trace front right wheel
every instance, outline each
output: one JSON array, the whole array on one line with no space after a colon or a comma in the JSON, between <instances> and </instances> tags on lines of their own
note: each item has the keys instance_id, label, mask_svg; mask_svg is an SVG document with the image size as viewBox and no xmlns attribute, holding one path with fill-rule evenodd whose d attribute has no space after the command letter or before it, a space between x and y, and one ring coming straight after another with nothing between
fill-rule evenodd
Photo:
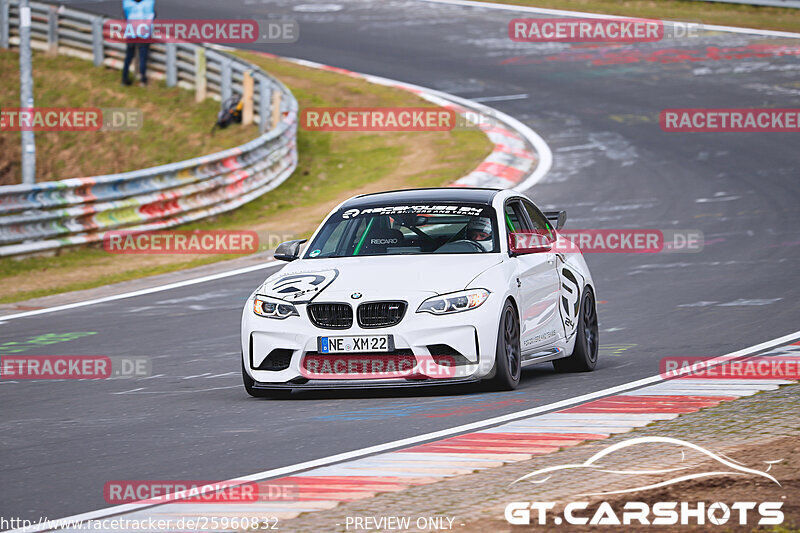
<instances>
[{"instance_id":1,"label":"front right wheel","mask_svg":"<svg viewBox=\"0 0 800 533\"><path fill-rule=\"evenodd\" d=\"M587 287L584 291L579 312L577 335L573 352L569 357L552 361L556 372L585 372L593 370L597 364L599 343L597 314L594 296L591 290Z\"/></svg>"}]
</instances>

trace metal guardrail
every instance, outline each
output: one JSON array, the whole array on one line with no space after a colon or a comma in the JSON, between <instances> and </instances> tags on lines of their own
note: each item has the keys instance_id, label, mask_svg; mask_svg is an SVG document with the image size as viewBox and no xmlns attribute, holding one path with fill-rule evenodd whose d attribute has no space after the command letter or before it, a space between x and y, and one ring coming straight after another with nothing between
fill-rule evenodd
<instances>
[{"instance_id":1,"label":"metal guardrail","mask_svg":"<svg viewBox=\"0 0 800 533\"><path fill-rule=\"evenodd\" d=\"M254 117L262 132L261 136L239 147L193 159L126 173L43 182L32 185L0 186L0 256L16 255L99 241L107 230L145 231L170 227L221 213L239 207L276 187L291 175L297 166L296 140L298 103L286 86L257 67L231 55L203 46L186 43L151 44L148 66L148 77L166 80L167 85L194 90L198 100L208 97L224 100L235 91L244 95L243 80L252 76L255 89L252 94ZM63 54L93 61L94 65L122 69L126 44L109 42L103 39L104 17L68 8L32 2L32 48L54 54ZM19 46L19 10L17 0L0 0L0 48Z\"/></svg>"},{"instance_id":2,"label":"metal guardrail","mask_svg":"<svg viewBox=\"0 0 800 533\"><path fill-rule=\"evenodd\" d=\"M800 8L800 0L700 0L698 1L715 2L730 3L763 6L794 8Z\"/></svg>"}]
</instances>

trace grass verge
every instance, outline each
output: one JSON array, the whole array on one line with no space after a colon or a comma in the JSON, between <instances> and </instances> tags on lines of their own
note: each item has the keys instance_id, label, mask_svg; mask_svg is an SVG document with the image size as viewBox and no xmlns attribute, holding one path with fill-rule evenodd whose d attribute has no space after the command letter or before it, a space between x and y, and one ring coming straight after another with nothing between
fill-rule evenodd
<instances>
[{"instance_id":1,"label":"grass verge","mask_svg":"<svg viewBox=\"0 0 800 533\"><path fill-rule=\"evenodd\" d=\"M259 235L304 236L309 234L333 206L352 195L389 189L445 185L473 170L491 152L491 144L482 132L475 130L455 130L447 132L389 132L373 133L351 132L311 132L300 129L298 133L299 162L297 171L281 186L235 211L186 226L180 229L243 229L259 231ZM85 289L228 259L232 256L157 255L111 255L100 249L99 248L64 249L58 256L0 260L0 303L8 303L70 291ZM432 105L408 92L372 84L336 73L311 69L253 53L241 52L242 56L280 78L293 91L301 107L357 106L362 107L395 106L423 107ZM275 245L270 240L262 238L262 244Z\"/></svg>"},{"instance_id":2,"label":"grass verge","mask_svg":"<svg viewBox=\"0 0 800 533\"><path fill-rule=\"evenodd\" d=\"M257 126L231 128L209 135L220 106L211 99L196 104L192 92L177 88L168 88L162 83L151 82L148 87L122 87L120 71L94 67L91 62L66 56L50 57L42 53L35 53L33 62L35 103L37 107L96 108L134 108L143 111L144 123L141 129L130 131L64 132L37 132L37 181L43 181L124 172L184 160L229 148L245 143L258 135ZM21 183L21 133L4 131L0 135L0 186ZM19 107L19 57L16 51L0 50L0 106L10 108Z\"/></svg>"}]
</instances>

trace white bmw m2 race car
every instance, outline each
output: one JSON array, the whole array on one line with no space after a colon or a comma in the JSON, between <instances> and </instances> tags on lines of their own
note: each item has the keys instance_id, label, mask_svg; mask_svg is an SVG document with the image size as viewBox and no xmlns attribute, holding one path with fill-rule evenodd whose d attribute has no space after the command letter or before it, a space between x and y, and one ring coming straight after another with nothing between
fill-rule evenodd
<instances>
[{"instance_id":1,"label":"white bmw m2 race car","mask_svg":"<svg viewBox=\"0 0 800 533\"><path fill-rule=\"evenodd\" d=\"M507 190L456 188L406 190L363 195L345 201L329 214L304 248L305 239L280 244L274 257L290 262L253 292L244 308L241 329L242 371L245 390L254 397L285 396L294 389L355 388L444 385L485 382L498 391L517 388L523 366L550 361L559 372L589 371L595 367L599 351L595 287L581 252L560 253L556 250L577 250L558 233L567 218L564 211L542 213L525 195Z\"/></svg>"}]
</instances>

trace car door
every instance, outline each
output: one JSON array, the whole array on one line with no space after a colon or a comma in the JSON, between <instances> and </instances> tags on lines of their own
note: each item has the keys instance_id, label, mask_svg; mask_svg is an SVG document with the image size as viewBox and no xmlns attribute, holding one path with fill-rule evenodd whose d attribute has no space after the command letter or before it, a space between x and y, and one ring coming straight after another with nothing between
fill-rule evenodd
<instances>
[{"instance_id":1,"label":"car door","mask_svg":"<svg viewBox=\"0 0 800 533\"><path fill-rule=\"evenodd\" d=\"M518 288L518 300L520 304L521 326L520 340L523 353L530 353L542 346L550 344L563 335L563 329L558 309L559 280L556 268L555 254L549 252L518 255L511 258L515 263L515 278ZM509 232L541 230L529 217L521 199L511 199L505 203L504 212L505 222Z\"/></svg>"},{"instance_id":2,"label":"car door","mask_svg":"<svg viewBox=\"0 0 800 533\"><path fill-rule=\"evenodd\" d=\"M558 287L557 304L561 327L558 331L559 336L570 338L577 328L577 317L579 305L581 280L580 275L575 273L565 262L563 253L555 253L549 260L555 259L554 269L558 278ZM543 232L555 241L558 237L552 225L540 210L530 201L522 199L523 206L534 229Z\"/></svg>"}]
</instances>

